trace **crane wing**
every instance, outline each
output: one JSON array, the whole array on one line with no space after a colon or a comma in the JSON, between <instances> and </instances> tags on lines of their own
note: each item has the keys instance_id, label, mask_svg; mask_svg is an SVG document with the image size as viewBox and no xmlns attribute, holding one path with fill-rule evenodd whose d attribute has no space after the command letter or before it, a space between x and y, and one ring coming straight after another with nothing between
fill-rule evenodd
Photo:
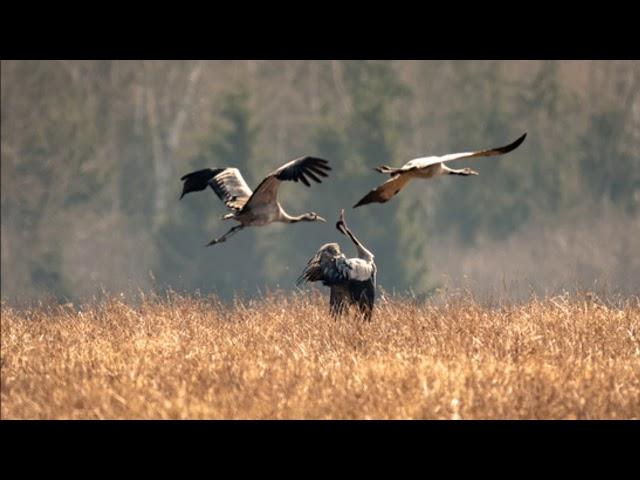
<instances>
[{"instance_id":1,"label":"crane wing","mask_svg":"<svg viewBox=\"0 0 640 480\"><path fill-rule=\"evenodd\" d=\"M348 259L340 251L339 245L335 243L330 243L322 246L308 262L307 265L298 279L297 284L320 281L326 286L336 285L351 281L360 282L371 281L375 276L375 264L358 258L352 258Z\"/></svg>"},{"instance_id":2,"label":"crane wing","mask_svg":"<svg viewBox=\"0 0 640 480\"><path fill-rule=\"evenodd\" d=\"M362 205L373 203L385 203L398 193L407 183L411 178L411 176L399 174L393 177L371 191L366 195L352 208L356 208Z\"/></svg>"},{"instance_id":3,"label":"crane wing","mask_svg":"<svg viewBox=\"0 0 640 480\"><path fill-rule=\"evenodd\" d=\"M213 178L210 183L212 188L216 194L225 204L229 209L238 211L242 209L247 202L251 197L253 193L237 168L227 168Z\"/></svg>"},{"instance_id":4,"label":"crane wing","mask_svg":"<svg viewBox=\"0 0 640 480\"><path fill-rule=\"evenodd\" d=\"M253 202L267 204L277 201L277 192L281 181L292 181L296 182L300 181L309 188L310 184L307 178L308 177L318 183L322 182L321 177L328 177L328 172L332 169L328 165L328 161L323 159L307 156L290 161L268 175L258 186L246 205L253 205Z\"/></svg>"},{"instance_id":5,"label":"crane wing","mask_svg":"<svg viewBox=\"0 0 640 480\"><path fill-rule=\"evenodd\" d=\"M345 256L341 252L338 243L329 243L320 247L316 253L308 262L305 268L297 280L298 285L304 282L312 282L321 281L326 285L341 283L347 280L344 265Z\"/></svg>"},{"instance_id":6,"label":"crane wing","mask_svg":"<svg viewBox=\"0 0 640 480\"><path fill-rule=\"evenodd\" d=\"M181 181L183 181L183 190L180 199L182 199L187 193L204 190L209 185L209 181L216 175L224 170L223 168L213 169L207 168L201 170L195 171L187 174L181 177Z\"/></svg>"},{"instance_id":7,"label":"crane wing","mask_svg":"<svg viewBox=\"0 0 640 480\"><path fill-rule=\"evenodd\" d=\"M496 156L505 154L512 151L522 144L527 135L526 133L525 133L515 141L505 146L480 151L456 153L439 156L426 157L414 159L409 162L399 170L402 172L425 168L431 165L467 158L489 156Z\"/></svg>"},{"instance_id":8,"label":"crane wing","mask_svg":"<svg viewBox=\"0 0 640 480\"><path fill-rule=\"evenodd\" d=\"M182 197L186 194L195 191L200 191L210 186L216 194L230 210L237 210L241 209L253 193L237 168L219 168L217 169L205 169L197 171L184 175L181 179L184 183Z\"/></svg>"}]
</instances>

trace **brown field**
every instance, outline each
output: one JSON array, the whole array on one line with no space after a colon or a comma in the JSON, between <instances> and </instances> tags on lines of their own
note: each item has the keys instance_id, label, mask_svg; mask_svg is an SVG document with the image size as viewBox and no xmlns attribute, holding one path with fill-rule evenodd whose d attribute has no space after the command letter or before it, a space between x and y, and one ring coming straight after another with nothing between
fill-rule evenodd
<instances>
[{"instance_id":1,"label":"brown field","mask_svg":"<svg viewBox=\"0 0 640 480\"><path fill-rule=\"evenodd\" d=\"M352 317L335 322L327 317L327 297L274 294L257 301L236 302L230 307L210 298L172 296L142 300L133 306L116 298L77 308L73 306L19 310L3 304L1 327L1 418L80 419L442 419L640 419L640 301L636 297L620 302L604 302L591 295L553 297L515 305L485 306L462 294L421 303L391 296L380 300L371 325Z\"/></svg>"}]
</instances>

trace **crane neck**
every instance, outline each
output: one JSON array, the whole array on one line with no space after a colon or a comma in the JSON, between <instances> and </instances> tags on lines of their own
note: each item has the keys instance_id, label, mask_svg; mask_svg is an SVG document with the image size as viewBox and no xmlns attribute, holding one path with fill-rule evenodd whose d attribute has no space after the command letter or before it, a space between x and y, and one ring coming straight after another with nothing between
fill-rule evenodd
<instances>
[{"instance_id":1,"label":"crane neck","mask_svg":"<svg viewBox=\"0 0 640 480\"><path fill-rule=\"evenodd\" d=\"M347 235L355 245L358 252L358 257L369 262L372 262L375 256L367 249L364 246L355 236L345 224L344 228Z\"/></svg>"},{"instance_id":2,"label":"crane neck","mask_svg":"<svg viewBox=\"0 0 640 480\"><path fill-rule=\"evenodd\" d=\"M297 223L297 222L309 220L308 215L309 214L303 214L296 216L292 216L288 214L283 210L281 210L281 216L280 220L284 223Z\"/></svg>"}]
</instances>

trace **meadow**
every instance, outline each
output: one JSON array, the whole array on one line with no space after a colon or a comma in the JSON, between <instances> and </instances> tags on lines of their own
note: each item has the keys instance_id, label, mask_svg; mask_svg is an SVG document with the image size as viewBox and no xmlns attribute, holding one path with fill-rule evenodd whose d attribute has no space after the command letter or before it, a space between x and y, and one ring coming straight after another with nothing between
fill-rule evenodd
<instances>
[{"instance_id":1,"label":"meadow","mask_svg":"<svg viewBox=\"0 0 640 480\"><path fill-rule=\"evenodd\" d=\"M334 322L328 315L328 299L320 292L301 294L268 293L259 299L223 302L215 298L174 294L139 298L135 303L116 296L85 304L18 308L1 304L1 419L640 419L640 298L602 299L592 294L563 295L511 303L481 302L464 293L442 294L425 302L382 294L370 324L350 315Z\"/></svg>"}]
</instances>

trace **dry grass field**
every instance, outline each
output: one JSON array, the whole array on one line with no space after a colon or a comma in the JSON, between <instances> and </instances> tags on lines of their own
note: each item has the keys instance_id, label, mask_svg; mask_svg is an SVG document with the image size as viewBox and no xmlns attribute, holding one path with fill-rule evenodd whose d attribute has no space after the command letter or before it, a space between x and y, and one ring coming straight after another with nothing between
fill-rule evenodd
<instances>
[{"instance_id":1,"label":"dry grass field","mask_svg":"<svg viewBox=\"0 0 640 480\"><path fill-rule=\"evenodd\" d=\"M380 299L371 325L352 317L335 322L328 317L326 296L269 294L262 299L226 305L211 298L187 297L173 294L165 298L144 299L134 305L117 298L88 305L17 310L3 304L1 326L1 414L3 419L472 419L640 419L640 301L637 297L620 302L606 302L589 295L555 297L512 305L483 305L464 295L452 295L424 303L393 297Z\"/></svg>"}]
</instances>

